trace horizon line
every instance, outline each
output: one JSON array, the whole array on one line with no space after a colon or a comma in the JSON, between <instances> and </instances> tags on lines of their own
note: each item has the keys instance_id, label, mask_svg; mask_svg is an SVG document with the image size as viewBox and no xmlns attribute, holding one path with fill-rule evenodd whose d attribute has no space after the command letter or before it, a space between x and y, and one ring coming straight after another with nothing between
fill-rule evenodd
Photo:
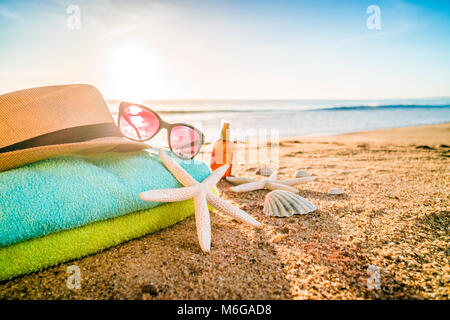
<instances>
[{"instance_id":1,"label":"horizon line","mask_svg":"<svg viewBox=\"0 0 450 320\"><path fill-rule=\"evenodd\" d=\"M435 97L409 98L354 98L348 99L340 98L336 99L330 98L148 98L140 99L143 101L303 101L350 101L373 100L435 100L439 99L443 100L447 99L450 100L450 96L439 96ZM128 101L125 99L114 99L106 98L105 101Z\"/></svg>"}]
</instances>

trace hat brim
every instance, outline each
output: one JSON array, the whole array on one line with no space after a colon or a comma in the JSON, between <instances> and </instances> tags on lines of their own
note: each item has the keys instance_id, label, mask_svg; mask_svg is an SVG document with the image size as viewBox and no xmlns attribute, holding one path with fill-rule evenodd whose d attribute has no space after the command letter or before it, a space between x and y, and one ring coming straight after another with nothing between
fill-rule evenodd
<instances>
[{"instance_id":1,"label":"hat brim","mask_svg":"<svg viewBox=\"0 0 450 320\"><path fill-rule=\"evenodd\" d=\"M20 150L2 153L0 153L0 172L15 168L37 161L60 155L71 154L85 154L109 152L119 152L136 151L152 147L145 143L128 140L129 139L118 137L106 137L82 142L61 144L42 146Z\"/></svg>"}]
</instances>

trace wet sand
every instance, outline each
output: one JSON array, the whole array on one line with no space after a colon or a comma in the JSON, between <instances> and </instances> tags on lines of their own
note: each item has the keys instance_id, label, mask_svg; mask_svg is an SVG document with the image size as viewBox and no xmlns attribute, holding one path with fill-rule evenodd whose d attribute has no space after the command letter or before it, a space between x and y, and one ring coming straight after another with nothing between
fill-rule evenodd
<instances>
[{"instance_id":1,"label":"wet sand","mask_svg":"<svg viewBox=\"0 0 450 320\"><path fill-rule=\"evenodd\" d=\"M211 213L212 231L212 249L210 255L202 253L197 242L194 217L189 218L174 226L81 259L0 283L0 299L448 299L450 292L449 246L450 242L450 176L449 172L450 142L450 123L441 125L392 129L327 137L289 138L280 142L280 178L288 178L297 170L304 170L317 177L316 181L297 186L300 195L315 203L319 209L308 215L280 218L266 217L262 212L264 196L269 192L264 190L238 194L225 190L230 185L223 181L218 186L223 196L264 223L263 229L255 230L215 212ZM67 267L73 264L79 265L81 272L81 290L71 290L66 287ZM380 289L367 287L369 265L379 270ZM253 165L241 165L233 167L233 174L239 176L253 176L257 168ZM328 190L338 187L344 191L345 195L328 195Z\"/></svg>"}]
</instances>

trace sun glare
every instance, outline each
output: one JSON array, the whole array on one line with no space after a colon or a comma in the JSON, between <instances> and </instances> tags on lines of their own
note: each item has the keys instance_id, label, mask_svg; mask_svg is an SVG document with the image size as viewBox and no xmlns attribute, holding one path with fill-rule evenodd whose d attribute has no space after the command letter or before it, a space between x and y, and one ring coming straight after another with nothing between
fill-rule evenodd
<instances>
[{"instance_id":1,"label":"sun glare","mask_svg":"<svg viewBox=\"0 0 450 320\"><path fill-rule=\"evenodd\" d=\"M144 99L150 96L151 92L155 87L158 73L158 64L155 58L149 49L138 45L125 45L111 51L111 56L109 68L110 74L113 85L113 92L116 96L128 101L139 103Z\"/></svg>"}]
</instances>

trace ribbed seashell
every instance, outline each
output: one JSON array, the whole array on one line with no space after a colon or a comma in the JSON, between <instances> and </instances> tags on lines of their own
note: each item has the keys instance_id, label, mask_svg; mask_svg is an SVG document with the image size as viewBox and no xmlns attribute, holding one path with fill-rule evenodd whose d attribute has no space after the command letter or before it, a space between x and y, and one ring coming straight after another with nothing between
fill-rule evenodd
<instances>
[{"instance_id":1,"label":"ribbed seashell","mask_svg":"<svg viewBox=\"0 0 450 320\"><path fill-rule=\"evenodd\" d=\"M293 176L295 178L307 177L311 176L308 172L300 170L299 170L295 172Z\"/></svg>"},{"instance_id":2,"label":"ribbed seashell","mask_svg":"<svg viewBox=\"0 0 450 320\"><path fill-rule=\"evenodd\" d=\"M265 176L269 176L273 174L273 170L270 168L266 167L262 167L258 169L255 173L255 174Z\"/></svg>"},{"instance_id":3,"label":"ribbed seashell","mask_svg":"<svg viewBox=\"0 0 450 320\"><path fill-rule=\"evenodd\" d=\"M333 188L329 190L328 193L330 195L341 195L345 193L341 190L342 189L337 188Z\"/></svg>"},{"instance_id":4,"label":"ribbed seashell","mask_svg":"<svg viewBox=\"0 0 450 320\"><path fill-rule=\"evenodd\" d=\"M288 217L297 214L306 214L315 211L318 207L306 199L291 192L282 190L274 190L266 195L264 203L264 207L263 212L268 216L284 217Z\"/></svg>"}]
</instances>

